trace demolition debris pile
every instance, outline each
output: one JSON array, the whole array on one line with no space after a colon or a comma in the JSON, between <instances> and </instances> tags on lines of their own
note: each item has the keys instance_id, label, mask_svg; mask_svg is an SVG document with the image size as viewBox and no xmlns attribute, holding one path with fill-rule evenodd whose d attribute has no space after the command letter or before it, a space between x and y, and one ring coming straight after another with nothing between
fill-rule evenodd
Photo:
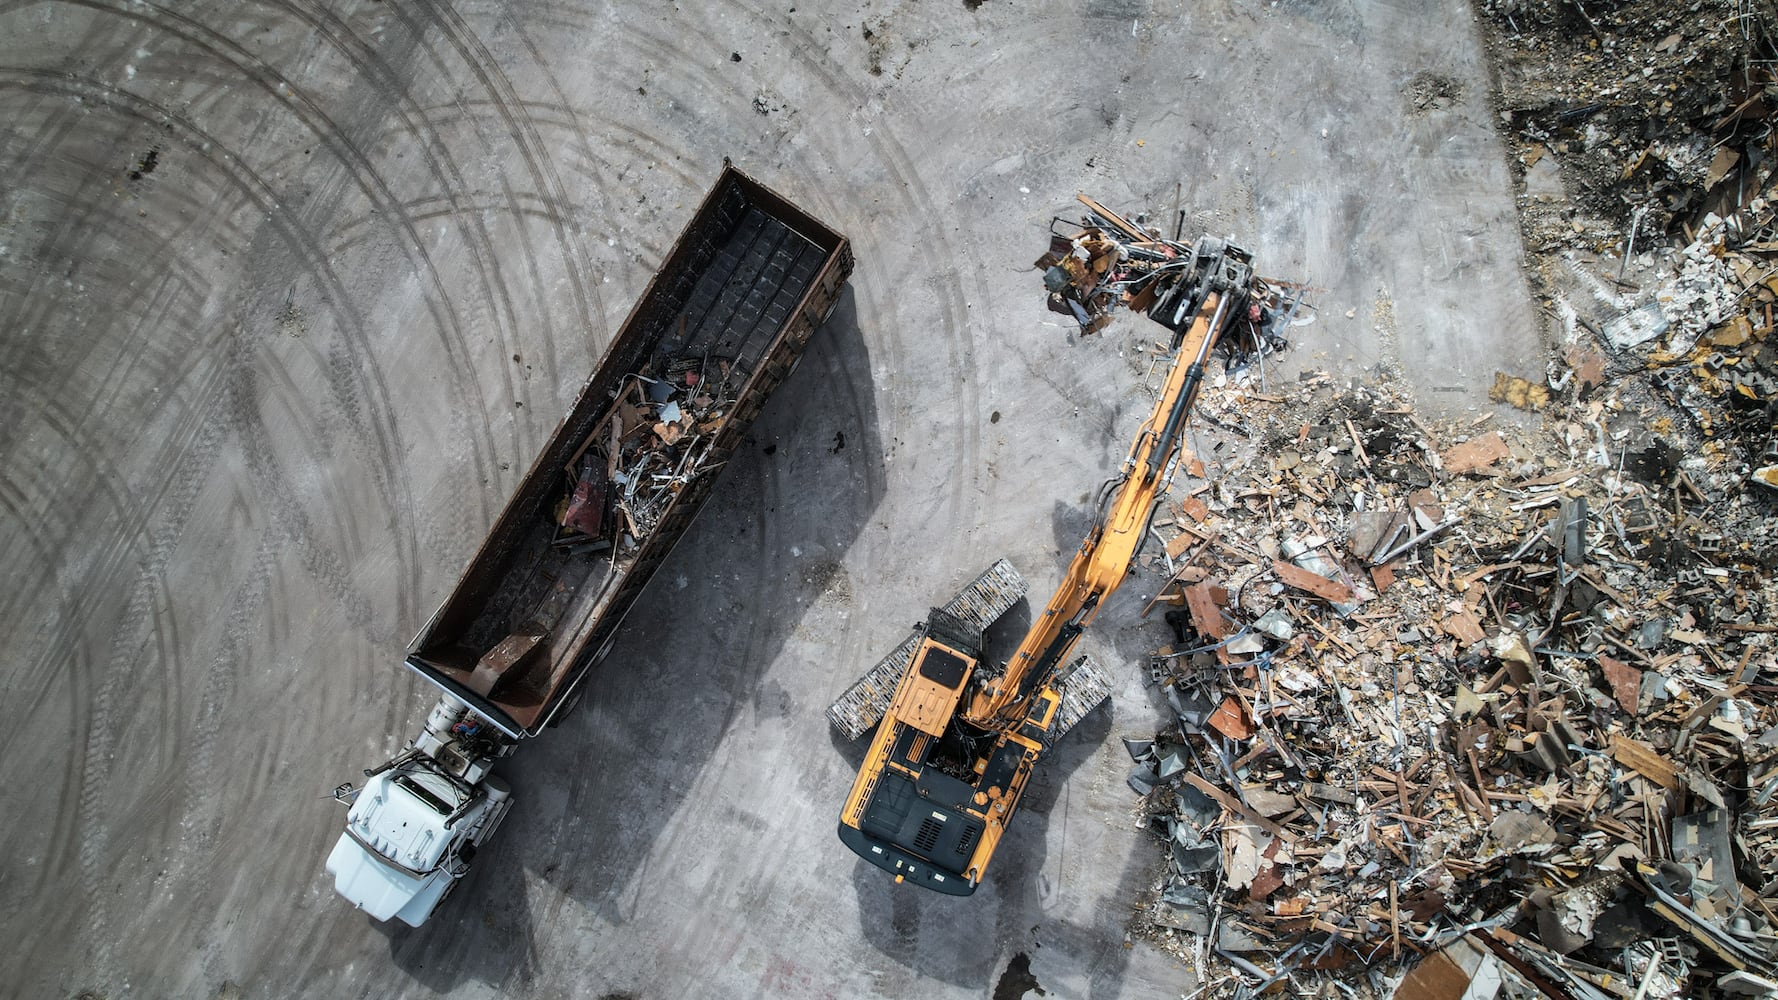
<instances>
[{"instance_id":1,"label":"demolition debris pile","mask_svg":"<svg viewBox=\"0 0 1778 1000\"><path fill-rule=\"evenodd\" d=\"M1630 296L1599 295L1605 318L1594 324L1579 310L1570 310L1578 328L1560 363L1554 365L1549 385L1566 387L1573 380L1582 397L1609 383L1617 400L1644 413L1649 432L1704 460L1710 469L1746 478L1748 486L1773 498L1778 492L1778 344L1772 336L1778 295L1778 205L1760 200L1728 220L1706 215L1695 239L1678 254L1678 262L1637 305ZM1500 388L1495 397L1535 410L1549 393L1534 390L1527 398Z\"/></svg>"},{"instance_id":2,"label":"demolition debris pile","mask_svg":"<svg viewBox=\"0 0 1778 1000\"><path fill-rule=\"evenodd\" d=\"M1633 345L1599 334L1573 344L1544 380L1497 376L1495 398L1543 417L1537 430L1492 427L1493 414L1454 424L1424 421L1390 386L1342 386L1324 372L1269 386L1258 362L1272 344L1239 329L1225 368L1200 400L1199 416L1223 431L1174 487L1156 602L1175 634L1151 659L1151 677L1173 723L1127 743L1144 820L1165 846L1164 872L1136 926L1194 963L1209 996L1251 995L1283 981L1317 995L1598 998L1769 995L1778 990L1778 677L1774 664L1778 505L1751 463L1769 438L1772 394L1762 380L1775 286L1728 244L1763 230L1745 217L1704 228L1718 249L1688 250L1697 267L1670 273L1655 333ZM1052 304L1092 332L1119 306L1165 321L1167 241L1088 202L1091 214L1040 258ZM1304 307L1274 291L1263 308L1274 319Z\"/></svg>"},{"instance_id":3,"label":"demolition debris pile","mask_svg":"<svg viewBox=\"0 0 1778 1000\"><path fill-rule=\"evenodd\" d=\"M1775 6L1770 0L1704 0L1682 5L1665 0L1482 0L1481 7L1498 71L1501 127L1522 168L1526 189L1522 208L1527 247L1535 253L1572 246L1617 254L1633 238L1637 246L1651 246L1711 211L1725 217L1743 208L1772 181L1778 138L1770 127L1778 101L1773 89Z\"/></svg>"},{"instance_id":4,"label":"demolition debris pile","mask_svg":"<svg viewBox=\"0 0 1778 1000\"><path fill-rule=\"evenodd\" d=\"M1703 453L1719 467L1737 467L1754 482L1778 488L1778 355L1769 339L1778 292L1778 51L1778 5L1766 0L1701 0L1688 6L1643 0L1583 3L1572 0L1488 0L1484 7L1499 70L1502 129L1524 170L1521 215L1528 251L1552 318L1566 328L1568 347L1549 375L1558 390L1569 368L1587 389L1609 381L1629 405L1646 412L1651 430L1685 453ZM1550 395L1535 384L1501 384L1496 396L1535 409Z\"/></svg>"},{"instance_id":5,"label":"demolition debris pile","mask_svg":"<svg viewBox=\"0 0 1778 1000\"><path fill-rule=\"evenodd\" d=\"M1458 998L1481 963L1557 998L1653 996L1764 989L1778 959L1778 715L1773 706L1774 534L1756 517L1717 519L1745 498L1743 481L1657 443L1631 450L1638 415L1608 391L1582 403L1577 382L1545 402L1551 429L1520 434L1474 423L1432 428L1385 388L1338 390L1322 373L1275 395L1226 386L1205 403L1253 435L1242 447L1217 446L1215 474L1177 489L1159 603L1176 635L1154 657L1150 673L1177 721L1150 738L1127 740L1147 820L1167 846L1167 873L1146 916L1153 931L1192 958L1255 982L1327 974L1387 984L1420 955L1407 996ZM1753 524L1763 537L1724 528Z\"/></svg>"}]
</instances>

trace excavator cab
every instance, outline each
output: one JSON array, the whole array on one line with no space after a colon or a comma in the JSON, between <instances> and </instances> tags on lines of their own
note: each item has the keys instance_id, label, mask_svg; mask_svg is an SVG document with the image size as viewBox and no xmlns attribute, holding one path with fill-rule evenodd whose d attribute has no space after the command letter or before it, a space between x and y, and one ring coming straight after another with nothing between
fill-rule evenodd
<instances>
[{"instance_id":1,"label":"excavator cab","mask_svg":"<svg viewBox=\"0 0 1778 1000\"><path fill-rule=\"evenodd\" d=\"M840 839L857 854L900 879L910 879L941 892L964 896L974 890L969 864L988 822L977 802L977 788L958 774L969 774L971 737L953 725L955 710L981 661L982 631L941 608L933 608L889 707L890 717L877 731L868 754L880 764L859 774L839 826Z\"/></svg>"}]
</instances>

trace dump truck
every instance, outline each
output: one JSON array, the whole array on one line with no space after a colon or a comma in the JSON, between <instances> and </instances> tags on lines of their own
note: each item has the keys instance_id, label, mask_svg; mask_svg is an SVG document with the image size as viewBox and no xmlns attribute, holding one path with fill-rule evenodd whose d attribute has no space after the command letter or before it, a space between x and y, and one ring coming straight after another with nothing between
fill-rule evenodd
<instances>
[{"instance_id":1,"label":"dump truck","mask_svg":"<svg viewBox=\"0 0 1778 1000\"><path fill-rule=\"evenodd\" d=\"M1128 575L1182 456L1184 430L1213 353L1221 346L1276 344L1273 330L1288 313L1253 273L1250 254L1227 241L1206 237L1189 244L1165 241L1083 196L1090 210L1086 227L1053 248L1045 283L1068 298L1085 329L1094 324L1102 295L1140 308L1173 331L1173 361L1151 416L1141 427L1120 472L1101 487L1095 520L1058 587L1011 656L996 667L984 656L984 631L1023 597L1028 586L1014 567L1001 559L940 608L829 707L830 723L851 739L876 731L840 814L839 839L858 856L895 877L948 895L967 896L976 890L1040 759L1086 715L1109 698L1111 683L1099 665L1073 652L1084 630Z\"/></svg>"},{"instance_id":2,"label":"dump truck","mask_svg":"<svg viewBox=\"0 0 1778 1000\"><path fill-rule=\"evenodd\" d=\"M512 795L492 769L522 742L563 719L583 695L593 671L660 565L719 482L719 471L837 303L854 262L847 239L726 162L725 167L446 599L408 648L405 665L439 693L419 733L391 760L364 772L364 786L340 785L333 796L348 806L346 827L325 862L339 894L375 918L420 926L459 881L512 806Z\"/></svg>"}]
</instances>

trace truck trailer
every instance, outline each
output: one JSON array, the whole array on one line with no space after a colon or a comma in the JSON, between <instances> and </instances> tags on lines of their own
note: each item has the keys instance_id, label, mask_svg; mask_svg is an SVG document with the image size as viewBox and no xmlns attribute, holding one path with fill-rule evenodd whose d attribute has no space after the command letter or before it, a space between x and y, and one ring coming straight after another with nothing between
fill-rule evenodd
<instances>
[{"instance_id":1,"label":"truck trailer","mask_svg":"<svg viewBox=\"0 0 1778 1000\"><path fill-rule=\"evenodd\" d=\"M623 621L720 479L720 470L836 304L854 263L847 239L728 163L719 176L446 599L412 642L404 663L439 693L421 731L395 758L364 772L364 785L342 784L333 795L348 806L346 828L325 862L340 894L375 918L420 926L459 881L513 804L509 789L491 770L522 742L558 722L577 704Z\"/></svg>"}]
</instances>

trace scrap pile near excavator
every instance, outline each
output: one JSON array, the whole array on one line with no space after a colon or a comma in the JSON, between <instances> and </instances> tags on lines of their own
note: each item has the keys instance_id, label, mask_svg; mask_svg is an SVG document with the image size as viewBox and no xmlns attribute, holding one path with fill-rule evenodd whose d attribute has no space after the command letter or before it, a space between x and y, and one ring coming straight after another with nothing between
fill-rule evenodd
<instances>
[{"instance_id":1,"label":"scrap pile near excavator","mask_svg":"<svg viewBox=\"0 0 1778 1000\"><path fill-rule=\"evenodd\" d=\"M1509 409L1454 423L1423 419L1388 383L1360 388L1321 373L1284 388L1232 371L1201 401L1207 442L1192 481L1176 484L1156 604L1175 631L1150 664L1157 698L1172 723L1128 741L1143 820L1164 844L1163 870L1135 926L1196 965L1204 996L1250 996L1268 988L1324 996L1631 998L1778 996L1778 439L1778 144L1773 2L1489 0L1482 5L1500 66L1502 130L1523 168L1520 208L1536 286L1564 339L1545 372L1498 372L1491 396Z\"/></svg>"},{"instance_id":2,"label":"scrap pile near excavator","mask_svg":"<svg viewBox=\"0 0 1778 1000\"><path fill-rule=\"evenodd\" d=\"M1204 398L1204 410L1252 435L1218 442L1192 482L1176 484L1157 603L1176 634L1154 654L1150 674L1176 723L1127 742L1146 821L1166 845L1166 872L1139 924L1195 962L1212 995L1322 975L1381 996L1408 975L1400 996L1459 998L1479 974L1523 982L1528 997L1756 995L1778 976L1778 671L1773 670L1776 537L1746 535L1710 516L1747 488L1739 478L1654 443L1633 451L1641 420L1608 386L1552 390L1542 431L1489 430L1490 417L1435 428L1386 387L1339 387L1321 373L1270 393L1224 382Z\"/></svg>"},{"instance_id":3,"label":"scrap pile near excavator","mask_svg":"<svg viewBox=\"0 0 1778 1000\"><path fill-rule=\"evenodd\" d=\"M1171 725L1126 740L1144 823L1165 843L1164 870L1134 927L1194 963L1206 996L1245 996L1288 983L1301 995L1600 998L1778 995L1778 625L1778 506L1754 467L1769 439L1772 395L1762 380L1777 289L1753 263L1772 221L1763 201L1726 224L1707 224L1655 287L1660 319L1655 334L1630 344L1584 322L1542 379L1498 375L1493 395L1543 423L1494 429L1492 413L1457 423L1427 422L1391 384L1344 384L1324 372L1269 386L1260 360L1274 343L1241 332L1193 414L1211 447L1185 462L1157 528L1168 540L1151 567L1165 578L1152 604L1175 632L1149 667ZM1164 268L1142 252L1171 244L1083 198L1092 213L1040 258L1052 307L1096 332L1116 308L1132 308L1166 324ZM1268 331L1305 308L1273 282L1260 299ZM1698 393L1733 412L1712 423L1698 414ZM1141 350L1160 368L1170 347L1159 340Z\"/></svg>"}]
</instances>

